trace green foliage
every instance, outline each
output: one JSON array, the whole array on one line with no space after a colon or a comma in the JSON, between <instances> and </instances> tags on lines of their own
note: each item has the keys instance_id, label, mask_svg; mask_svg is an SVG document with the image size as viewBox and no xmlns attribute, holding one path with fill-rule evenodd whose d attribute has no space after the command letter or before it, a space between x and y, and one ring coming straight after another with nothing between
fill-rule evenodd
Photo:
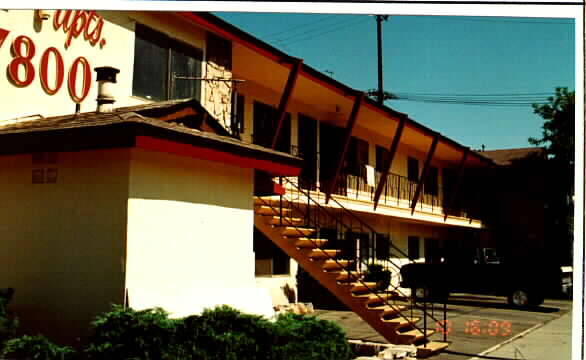
<instances>
[{"instance_id":1,"label":"green foliage","mask_svg":"<svg viewBox=\"0 0 586 360\"><path fill-rule=\"evenodd\" d=\"M302 360L347 360L351 358L351 351L342 329L336 324L330 321L315 318L317 317L292 314L280 315L274 325L275 329L275 339L276 343L273 349L273 359Z\"/></svg>"},{"instance_id":2,"label":"green foliage","mask_svg":"<svg viewBox=\"0 0 586 360\"><path fill-rule=\"evenodd\" d=\"M2 356L10 356L11 358L41 360L63 360L69 358L74 354L74 350L70 347L62 347L55 344L50 341L45 337L41 335L32 336L24 335L24 336L7 341L2 352Z\"/></svg>"},{"instance_id":3,"label":"green foliage","mask_svg":"<svg viewBox=\"0 0 586 360\"><path fill-rule=\"evenodd\" d=\"M364 279L365 282L376 282L377 286L376 290L385 290L390 286L391 272L388 270L384 269L382 265L376 264L368 264L367 269Z\"/></svg>"},{"instance_id":4,"label":"green foliage","mask_svg":"<svg viewBox=\"0 0 586 360\"><path fill-rule=\"evenodd\" d=\"M181 340L183 348L189 353L189 358L207 360L237 360L256 359L260 360L271 359L271 354L273 342L272 325L269 321L259 316L244 314L227 306L223 306L205 310L201 316L193 316L183 319L178 336Z\"/></svg>"},{"instance_id":5,"label":"green foliage","mask_svg":"<svg viewBox=\"0 0 586 360\"><path fill-rule=\"evenodd\" d=\"M118 305L112 305L112 311L99 316L90 324L94 332L91 338L89 345L86 351L91 359L135 359L148 360L153 359L160 360L176 358L177 346L174 340L177 320L168 319L168 314L163 310L159 308L138 311Z\"/></svg>"},{"instance_id":6,"label":"green foliage","mask_svg":"<svg viewBox=\"0 0 586 360\"><path fill-rule=\"evenodd\" d=\"M12 299L14 293L14 289L10 288L5 289L0 289L0 351L4 343L15 336L16 329L18 326L18 320L12 313L8 311L8 305Z\"/></svg>"},{"instance_id":7,"label":"green foliage","mask_svg":"<svg viewBox=\"0 0 586 360\"><path fill-rule=\"evenodd\" d=\"M556 88L555 96L548 98L548 103L544 104L533 104L534 112L544 119L542 138L529 138L529 142L534 145L541 145L545 144L548 154L554 158L569 163L573 163L574 155L574 130L575 108L575 91L570 91L566 88Z\"/></svg>"},{"instance_id":8,"label":"green foliage","mask_svg":"<svg viewBox=\"0 0 586 360\"><path fill-rule=\"evenodd\" d=\"M206 310L199 316L192 316L172 321L162 309L153 309L137 311L114 305L112 311L98 317L92 324L95 333L86 352L93 359L139 359L143 360L156 359L241 360L349 360L351 352L343 331L335 323L310 317L290 314L281 316L274 324L260 316L245 314L227 306L223 306Z\"/></svg>"}]
</instances>

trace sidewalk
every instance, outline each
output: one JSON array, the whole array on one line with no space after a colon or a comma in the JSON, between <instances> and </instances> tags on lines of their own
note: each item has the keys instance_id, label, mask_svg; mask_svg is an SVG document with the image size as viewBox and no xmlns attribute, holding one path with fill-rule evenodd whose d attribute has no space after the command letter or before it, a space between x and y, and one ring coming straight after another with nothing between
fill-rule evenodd
<instances>
[{"instance_id":1,"label":"sidewalk","mask_svg":"<svg viewBox=\"0 0 586 360\"><path fill-rule=\"evenodd\" d=\"M531 328L527 331L522 333L511 339L513 341L498 345L479 354L485 356L512 359L538 360L545 359L567 360L571 359L571 345L572 335L571 328L572 314L569 312L557 319L536 328ZM474 357L469 360L481 360L483 357Z\"/></svg>"}]
</instances>

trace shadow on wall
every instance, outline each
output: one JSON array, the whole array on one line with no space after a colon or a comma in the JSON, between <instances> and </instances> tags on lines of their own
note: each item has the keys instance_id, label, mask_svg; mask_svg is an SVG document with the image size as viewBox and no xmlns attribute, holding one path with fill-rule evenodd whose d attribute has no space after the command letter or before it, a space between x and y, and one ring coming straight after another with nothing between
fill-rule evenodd
<instances>
[{"instance_id":1,"label":"shadow on wall","mask_svg":"<svg viewBox=\"0 0 586 360\"><path fill-rule=\"evenodd\" d=\"M333 310L350 311L350 309L339 300L308 273L302 268L300 266L297 274L298 296L298 301L303 302L312 303L315 309L328 310Z\"/></svg>"}]
</instances>

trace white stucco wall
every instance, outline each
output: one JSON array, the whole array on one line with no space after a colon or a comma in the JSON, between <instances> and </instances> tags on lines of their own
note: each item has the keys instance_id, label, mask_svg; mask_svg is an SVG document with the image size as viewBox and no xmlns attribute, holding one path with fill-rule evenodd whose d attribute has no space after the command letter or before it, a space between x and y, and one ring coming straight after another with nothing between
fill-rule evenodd
<instances>
[{"instance_id":1,"label":"white stucco wall","mask_svg":"<svg viewBox=\"0 0 586 360\"><path fill-rule=\"evenodd\" d=\"M130 181L128 207L127 286L129 294L129 304L134 308L163 307L174 316L183 316L199 312L206 307L228 304L244 311L269 315L272 309L268 291L256 287L254 275L253 230L253 171L219 163L136 149L131 152Z\"/></svg>"},{"instance_id":2,"label":"white stucco wall","mask_svg":"<svg viewBox=\"0 0 586 360\"><path fill-rule=\"evenodd\" d=\"M128 150L101 150L95 151L65 152L59 153L55 164L32 164L32 154L0 156L0 276L0 288L13 287L17 291L10 307L20 319L20 331L29 334L42 333L56 341L71 343L78 337L88 335L89 323L96 315L110 309L110 303L123 303L124 285L124 247L126 232L126 216L128 164ZM57 169L56 183L32 183L33 169Z\"/></svg>"}]
</instances>

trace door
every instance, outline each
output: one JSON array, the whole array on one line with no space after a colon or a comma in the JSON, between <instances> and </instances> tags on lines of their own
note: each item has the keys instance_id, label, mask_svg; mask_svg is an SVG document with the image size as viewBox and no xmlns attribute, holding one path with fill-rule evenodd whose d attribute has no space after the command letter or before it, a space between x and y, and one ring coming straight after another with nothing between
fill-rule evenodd
<instances>
[{"instance_id":1,"label":"door","mask_svg":"<svg viewBox=\"0 0 586 360\"><path fill-rule=\"evenodd\" d=\"M317 168L318 164L317 155L317 121L310 117L300 114L299 113L298 122L298 134L299 154L303 161L303 166L299 178L299 184L303 189L316 190L317 174Z\"/></svg>"}]
</instances>

